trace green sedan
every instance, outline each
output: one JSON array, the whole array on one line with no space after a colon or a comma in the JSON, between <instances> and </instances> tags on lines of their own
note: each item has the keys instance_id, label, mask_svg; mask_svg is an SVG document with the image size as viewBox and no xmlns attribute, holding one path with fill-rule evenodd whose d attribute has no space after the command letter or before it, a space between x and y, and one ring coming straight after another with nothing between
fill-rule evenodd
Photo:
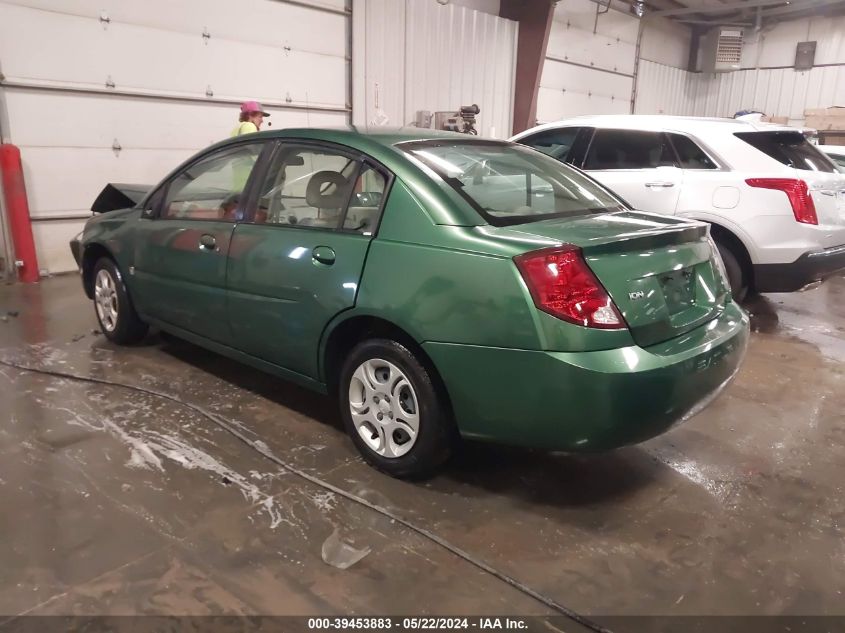
<instances>
[{"instance_id":1,"label":"green sedan","mask_svg":"<svg viewBox=\"0 0 845 633\"><path fill-rule=\"evenodd\" d=\"M705 224L631 210L623 201L584 174L531 149L510 143L419 130L379 131L292 129L247 135L216 144L187 161L154 187L109 185L94 204L95 215L72 246L104 335L120 345L139 341L151 326L336 398L349 435L367 462L396 477L430 474L448 457L459 437L577 452L601 451L650 439L693 415L717 395L736 373L745 351L749 330L748 316L731 299L722 265Z\"/></svg>"}]
</instances>

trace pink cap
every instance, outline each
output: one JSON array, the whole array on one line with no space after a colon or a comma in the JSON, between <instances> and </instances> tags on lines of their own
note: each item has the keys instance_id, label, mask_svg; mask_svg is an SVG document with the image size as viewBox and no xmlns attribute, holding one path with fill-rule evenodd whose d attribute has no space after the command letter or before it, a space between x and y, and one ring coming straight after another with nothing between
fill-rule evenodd
<instances>
[{"instance_id":1,"label":"pink cap","mask_svg":"<svg viewBox=\"0 0 845 633\"><path fill-rule=\"evenodd\" d=\"M270 113L264 111L262 106L256 101L247 101L242 104L240 109L241 113L248 114L255 112L259 112L265 116L270 116Z\"/></svg>"}]
</instances>

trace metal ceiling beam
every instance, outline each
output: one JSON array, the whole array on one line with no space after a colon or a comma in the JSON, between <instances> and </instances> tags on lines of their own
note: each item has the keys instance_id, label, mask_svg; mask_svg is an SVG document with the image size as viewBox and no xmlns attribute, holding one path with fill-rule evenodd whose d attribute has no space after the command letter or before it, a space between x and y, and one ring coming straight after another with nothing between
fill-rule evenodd
<instances>
[{"instance_id":1,"label":"metal ceiling beam","mask_svg":"<svg viewBox=\"0 0 845 633\"><path fill-rule=\"evenodd\" d=\"M788 5L783 7L763 10L762 15L763 19L774 16L784 15L801 11L805 11L827 7L831 5L840 5L845 7L843 0L817 0L808 6L798 5L793 2Z\"/></svg>"},{"instance_id":2,"label":"metal ceiling beam","mask_svg":"<svg viewBox=\"0 0 845 633\"><path fill-rule=\"evenodd\" d=\"M753 26L754 22L746 21L726 20L713 18L709 20L685 19L679 19L678 22L688 25L703 25L712 26L718 23L719 26Z\"/></svg>"},{"instance_id":3,"label":"metal ceiling beam","mask_svg":"<svg viewBox=\"0 0 845 633\"><path fill-rule=\"evenodd\" d=\"M838 0L792 0L788 4L786 0L747 0L742 2L732 2L714 6L710 5L694 7L690 6L682 9L672 9L653 12L647 15L651 17L670 17L683 15L696 14L721 13L750 8L775 6L779 5L784 8L806 9L812 8ZM783 5L789 5L785 7Z\"/></svg>"}]
</instances>

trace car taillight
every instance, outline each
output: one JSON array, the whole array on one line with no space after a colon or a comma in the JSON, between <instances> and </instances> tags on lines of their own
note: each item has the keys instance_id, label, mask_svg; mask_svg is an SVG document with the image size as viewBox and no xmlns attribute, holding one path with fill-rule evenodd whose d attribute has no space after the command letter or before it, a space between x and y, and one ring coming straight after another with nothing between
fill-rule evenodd
<instances>
[{"instance_id":1,"label":"car taillight","mask_svg":"<svg viewBox=\"0 0 845 633\"><path fill-rule=\"evenodd\" d=\"M711 235L708 234L708 241L711 248L712 259L721 281L724 288L730 289L730 283L726 268L722 257L717 245Z\"/></svg>"},{"instance_id":2,"label":"car taillight","mask_svg":"<svg viewBox=\"0 0 845 633\"><path fill-rule=\"evenodd\" d=\"M782 178L752 178L745 181L751 187L772 189L782 191L788 196L796 221L808 224L818 225L818 220L814 203L809 191L807 183L803 180Z\"/></svg>"},{"instance_id":3,"label":"car taillight","mask_svg":"<svg viewBox=\"0 0 845 633\"><path fill-rule=\"evenodd\" d=\"M527 253L513 258L528 287L537 308L563 320L586 327L606 329L619 329L625 327L623 318L604 288L587 265L579 248L570 244Z\"/></svg>"}]
</instances>

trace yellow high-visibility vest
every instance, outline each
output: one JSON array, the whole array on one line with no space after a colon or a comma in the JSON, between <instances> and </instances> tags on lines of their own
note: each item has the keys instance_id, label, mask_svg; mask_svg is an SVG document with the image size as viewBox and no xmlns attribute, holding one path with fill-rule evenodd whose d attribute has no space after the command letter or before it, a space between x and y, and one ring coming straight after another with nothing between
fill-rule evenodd
<instances>
[{"instance_id":1,"label":"yellow high-visibility vest","mask_svg":"<svg viewBox=\"0 0 845 633\"><path fill-rule=\"evenodd\" d=\"M246 121L242 122L231 131L230 137L234 137L246 134L258 132L258 128L252 121Z\"/></svg>"}]
</instances>

